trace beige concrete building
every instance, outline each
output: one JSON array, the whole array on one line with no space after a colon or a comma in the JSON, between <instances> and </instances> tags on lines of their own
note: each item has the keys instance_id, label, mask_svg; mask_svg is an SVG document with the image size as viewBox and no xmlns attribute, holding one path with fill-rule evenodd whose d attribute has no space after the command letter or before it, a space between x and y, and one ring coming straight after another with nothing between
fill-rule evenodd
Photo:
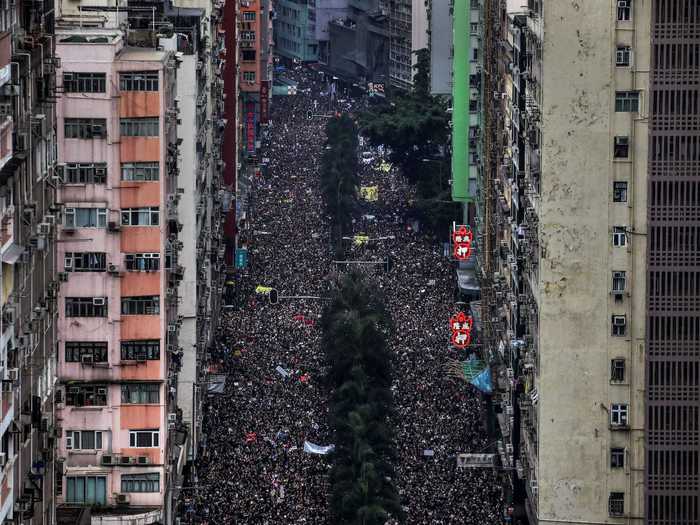
<instances>
[{"instance_id":1,"label":"beige concrete building","mask_svg":"<svg viewBox=\"0 0 700 525\"><path fill-rule=\"evenodd\" d=\"M700 21L700 3L693 1L598 0L585 2L550 0L492 0L487 8L495 21L492 28L506 53L501 55L501 75L485 92L494 91L485 131L497 160L484 166L489 172L482 245L492 247L482 258L484 336L498 366L500 406L496 411L503 437L499 450L513 484L515 503L522 502L531 524L698 524L698 335L694 330L697 311L692 309L693 277L678 276L679 260L698 256L698 245L682 236L696 234L698 162L690 119L697 115L698 55L680 49L699 49L698 32L683 31ZM681 71L694 87L662 109L662 95L654 95L650 78L654 75L678 89ZM685 177L687 186L655 190L661 197L648 198L655 177ZM651 152L648 144L665 131L680 138ZM672 211L676 205L687 212L687 234ZM654 410L657 433L651 438L647 410ZM664 37L687 48L663 50ZM656 446L660 451L651 465L644 461ZM647 320L658 318L659 330L648 330ZM665 55L668 59L670 72L658 69ZM660 233L654 233L653 218L658 217ZM680 116L670 123L664 112Z\"/></svg>"}]
</instances>

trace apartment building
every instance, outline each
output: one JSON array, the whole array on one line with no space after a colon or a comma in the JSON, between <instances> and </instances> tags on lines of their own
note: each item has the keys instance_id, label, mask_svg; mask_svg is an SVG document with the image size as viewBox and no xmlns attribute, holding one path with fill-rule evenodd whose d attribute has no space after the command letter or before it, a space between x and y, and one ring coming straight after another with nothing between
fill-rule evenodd
<instances>
[{"instance_id":1,"label":"apartment building","mask_svg":"<svg viewBox=\"0 0 700 525\"><path fill-rule=\"evenodd\" d=\"M258 155L262 135L266 132L270 117L269 109L272 95L273 51L273 13L271 0L247 0L239 2L237 14L238 40L237 45L239 50L238 65L238 114L241 115L242 135L237 142L239 155L235 191L235 231L245 230L247 226L246 218L248 211L248 190L251 178L260 168L261 159ZM245 234L242 238L245 245Z\"/></svg>"},{"instance_id":2,"label":"apartment building","mask_svg":"<svg viewBox=\"0 0 700 525\"><path fill-rule=\"evenodd\" d=\"M489 70L485 97L484 176L480 189L481 256L484 332L499 386L497 416L502 435L499 451L510 478L516 505L521 501L530 523L697 523L697 489L697 448L668 427L673 409L691 415L692 408L674 409L691 399L678 397L683 379L666 367L660 375L648 368L652 347L649 321L654 317L676 316L649 298L648 277L667 260L653 261L651 244L650 157L650 122L654 121L652 49L652 11L665 12L681 3L604 0L582 3L539 0L488 1L485 68ZM652 410L650 395L658 404L656 441L649 441ZM667 343L658 342L657 360L671 359ZM653 443L664 447L652 464L645 461ZM669 288L654 288L668 302L677 304ZM650 390L652 381L671 382L659 390ZM698 358L686 354L689 375ZM674 336L670 326L664 332L670 340L694 336ZM664 257L673 257L674 247L667 246ZM664 177L676 168L664 163ZM661 34L673 25L667 20ZM686 475L695 470L695 481Z\"/></svg>"},{"instance_id":3,"label":"apartment building","mask_svg":"<svg viewBox=\"0 0 700 525\"><path fill-rule=\"evenodd\" d=\"M389 73L390 83L399 89L408 89L412 86L414 73L413 69L416 59L414 52L428 47L428 9L426 0L394 0L388 3L388 16L390 37L389 42Z\"/></svg>"},{"instance_id":4,"label":"apartment building","mask_svg":"<svg viewBox=\"0 0 700 525\"><path fill-rule=\"evenodd\" d=\"M55 420L53 414L53 389L55 373L56 303L57 282L54 263L56 252L56 223L60 215L56 206L55 171L55 106L56 98L53 12L46 4L5 2L0 7L0 367L0 518L3 523L22 523L30 519L36 524L52 523L55 501L53 496Z\"/></svg>"},{"instance_id":5,"label":"apartment building","mask_svg":"<svg viewBox=\"0 0 700 525\"><path fill-rule=\"evenodd\" d=\"M123 31L102 26L105 17L95 13L86 28L71 26L67 19L56 35L57 54L61 59L58 82L63 94L57 106L57 140L63 180L59 193L63 211L58 253L61 288L59 299L58 383L56 397L56 415L62 430L57 452L64 467L57 477L56 496L60 511L70 512L71 507L83 507L93 516L118 514L120 523L168 523L172 514L169 495L185 456L183 448L186 435L177 408L177 372L181 359L177 337L183 319L178 316L178 285L185 273L179 259L182 243L177 237L184 226L178 216L179 191L177 178L180 141L176 138L178 107L174 85L179 56L171 50L180 36L161 37L148 30L132 30L128 41ZM159 40L159 49L149 46L135 47L130 44L152 42Z\"/></svg>"},{"instance_id":6,"label":"apartment building","mask_svg":"<svg viewBox=\"0 0 700 525\"><path fill-rule=\"evenodd\" d=\"M177 137L181 139L176 199L183 226L177 238L183 245L178 261L184 272L180 288L170 290L177 297L179 318L182 322L178 335L178 347L172 350L178 365L178 407L187 430L187 459L192 460L197 457L201 437L202 403L206 396L206 353L215 333L224 276L221 216L226 197L222 177L224 166L222 155L223 131L227 124L224 112L224 69L228 56L235 55L234 48L229 54L223 34L223 2L211 3L207 0L196 4L189 2L187 6L175 6L179 11L177 31L192 45L181 47L177 77Z\"/></svg>"}]
</instances>

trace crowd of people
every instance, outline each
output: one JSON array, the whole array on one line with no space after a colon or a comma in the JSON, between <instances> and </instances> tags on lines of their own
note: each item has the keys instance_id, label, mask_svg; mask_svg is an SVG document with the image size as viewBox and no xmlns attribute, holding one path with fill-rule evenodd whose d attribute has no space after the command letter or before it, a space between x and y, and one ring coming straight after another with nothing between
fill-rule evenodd
<instances>
[{"instance_id":1,"label":"crowd of people","mask_svg":"<svg viewBox=\"0 0 700 525\"><path fill-rule=\"evenodd\" d=\"M193 490L186 496L182 515L184 522L218 525L328 524L328 481L333 457L325 446L333 444L333 429L328 426L328 392L323 384L324 360L319 323L323 302L336 271L330 224L321 199L318 170L327 111L357 111L363 103L331 88L317 71L299 67L285 74L299 83L297 96L275 97L272 107L273 120L262 156L270 160L265 170L251 182L250 216L248 222L249 266L236 274L236 290L242 306L223 312L211 367L227 377L223 393L210 395L205 405L204 438L196 465ZM413 193L396 169L379 169L379 154L372 163L360 165L362 186L377 186L377 200L362 201L352 232L346 232L348 258L380 261L390 254L394 267L386 274L382 265L365 266L378 287L383 289L394 324L389 343L393 358L396 447L396 481L409 524L502 524L503 500L494 470L457 467L457 454L483 451L489 445L479 395L470 387L444 373L447 359L464 357L449 348L449 316L454 313L454 271L439 242L416 231L408 219ZM278 291L279 304L269 304L269 287Z\"/></svg>"}]
</instances>

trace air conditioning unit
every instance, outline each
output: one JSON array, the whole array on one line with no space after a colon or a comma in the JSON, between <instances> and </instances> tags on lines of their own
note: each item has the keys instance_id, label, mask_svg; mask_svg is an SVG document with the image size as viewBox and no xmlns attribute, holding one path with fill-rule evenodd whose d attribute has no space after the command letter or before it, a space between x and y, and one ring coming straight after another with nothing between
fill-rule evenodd
<instances>
[{"instance_id":1,"label":"air conditioning unit","mask_svg":"<svg viewBox=\"0 0 700 525\"><path fill-rule=\"evenodd\" d=\"M11 116L12 114L12 104L10 103L1 103L0 106L0 116Z\"/></svg>"},{"instance_id":2,"label":"air conditioning unit","mask_svg":"<svg viewBox=\"0 0 700 525\"><path fill-rule=\"evenodd\" d=\"M119 232L120 230L120 225L115 221L109 221L108 224L108 231L113 232Z\"/></svg>"},{"instance_id":3,"label":"air conditioning unit","mask_svg":"<svg viewBox=\"0 0 700 525\"><path fill-rule=\"evenodd\" d=\"M116 504L128 504L129 502L129 496L126 494L115 494L114 499Z\"/></svg>"},{"instance_id":4,"label":"air conditioning unit","mask_svg":"<svg viewBox=\"0 0 700 525\"><path fill-rule=\"evenodd\" d=\"M177 331L177 325L176 325L172 323L168 324L168 332L173 333Z\"/></svg>"},{"instance_id":5,"label":"air conditioning unit","mask_svg":"<svg viewBox=\"0 0 700 525\"><path fill-rule=\"evenodd\" d=\"M629 7L629 0L618 0L617 3L617 7L620 8L625 8Z\"/></svg>"},{"instance_id":6,"label":"air conditioning unit","mask_svg":"<svg viewBox=\"0 0 700 525\"><path fill-rule=\"evenodd\" d=\"M50 235L51 229L51 224L43 222L37 224L37 234L46 236Z\"/></svg>"},{"instance_id":7,"label":"air conditioning unit","mask_svg":"<svg viewBox=\"0 0 700 525\"><path fill-rule=\"evenodd\" d=\"M100 395L107 395L107 390L109 390L105 387L100 387L102 388L97 388L97 394Z\"/></svg>"},{"instance_id":8,"label":"air conditioning unit","mask_svg":"<svg viewBox=\"0 0 700 525\"><path fill-rule=\"evenodd\" d=\"M95 176L98 177L106 177L107 175L107 168L105 167L96 167L94 170Z\"/></svg>"},{"instance_id":9,"label":"air conditioning unit","mask_svg":"<svg viewBox=\"0 0 700 525\"><path fill-rule=\"evenodd\" d=\"M94 361L94 356L91 354L83 354L85 355L81 355L81 364L92 364Z\"/></svg>"},{"instance_id":10,"label":"air conditioning unit","mask_svg":"<svg viewBox=\"0 0 700 525\"><path fill-rule=\"evenodd\" d=\"M109 264L108 267L108 273L112 274L113 275L118 275L119 273L119 269L116 265L112 264Z\"/></svg>"},{"instance_id":11,"label":"air conditioning unit","mask_svg":"<svg viewBox=\"0 0 700 525\"><path fill-rule=\"evenodd\" d=\"M175 413L169 413L168 416L168 423L176 423L177 419L177 414Z\"/></svg>"},{"instance_id":12,"label":"air conditioning unit","mask_svg":"<svg viewBox=\"0 0 700 525\"><path fill-rule=\"evenodd\" d=\"M59 272L58 275L58 280L61 282L67 282L68 280L68 273L66 272Z\"/></svg>"},{"instance_id":13,"label":"air conditioning unit","mask_svg":"<svg viewBox=\"0 0 700 525\"><path fill-rule=\"evenodd\" d=\"M118 464L118 459L120 459L116 456L108 455L103 455L101 458L101 464L104 465L113 465Z\"/></svg>"},{"instance_id":14,"label":"air conditioning unit","mask_svg":"<svg viewBox=\"0 0 700 525\"><path fill-rule=\"evenodd\" d=\"M18 381L19 377L19 369L17 368L11 368L7 370L7 377L9 381L14 382Z\"/></svg>"},{"instance_id":15,"label":"air conditioning unit","mask_svg":"<svg viewBox=\"0 0 700 525\"><path fill-rule=\"evenodd\" d=\"M4 325L11 325L15 323L15 316L16 312L14 307L6 306L3 310L2 314L3 320Z\"/></svg>"},{"instance_id":16,"label":"air conditioning unit","mask_svg":"<svg viewBox=\"0 0 700 525\"><path fill-rule=\"evenodd\" d=\"M626 324L626 318L623 316L614 316L613 319L613 325L616 326L625 326Z\"/></svg>"},{"instance_id":17,"label":"air conditioning unit","mask_svg":"<svg viewBox=\"0 0 700 525\"><path fill-rule=\"evenodd\" d=\"M121 456L119 459L119 464L122 465L129 465L134 464L136 460L134 457L126 456Z\"/></svg>"},{"instance_id":18,"label":"air conditioning unit","mask_svg":"<svg viewBox=\"0 0 700 525\"><path fill-rule=\"evenodd\" d=\"M138 456L137 459L137 464L141 465L145 465L150 463L150 460L148 456Z\"/></svg>"},{"instance_id":19,"label":"air conditioning unit","mask_svg":"<svg viewBox=\"0 0 700 525\"><path fill-rule=\"evenodd\" d=\"M92 302L94 306L104 306L105 304L105 298L103 297L97 297L93 298Z\"/></svg>"}]
</instances>

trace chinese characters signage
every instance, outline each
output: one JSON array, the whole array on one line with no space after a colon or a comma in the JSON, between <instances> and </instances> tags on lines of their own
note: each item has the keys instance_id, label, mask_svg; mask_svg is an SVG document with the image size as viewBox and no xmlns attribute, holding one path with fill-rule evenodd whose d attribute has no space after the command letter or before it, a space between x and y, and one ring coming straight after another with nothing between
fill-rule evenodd
<instances>
[{"instance_id":1,"label":"chinese characters signage","mask_svg":"<svg viewBox=\"0 0 700 525\"><path fill-rule=\"evenodd\" d=\"M471 229L464 225L459 225L454 227L452 235L453 247L453 254L456 259L461 260L467 260L471 254L472 249L473 233Z\"/></svg>"},{"instance_id":2,"label":"chinese characters signage","mask_svg":"<svg viewBox=\"0 0 700 525\"><path fill-rule=\"evenodd\" d=\"M462 312L460 312L450 318L451 340L452 345L458 348L465 348L471 343L471 333L473 322L472 317Z\"/></svg>"}]
</instances>

